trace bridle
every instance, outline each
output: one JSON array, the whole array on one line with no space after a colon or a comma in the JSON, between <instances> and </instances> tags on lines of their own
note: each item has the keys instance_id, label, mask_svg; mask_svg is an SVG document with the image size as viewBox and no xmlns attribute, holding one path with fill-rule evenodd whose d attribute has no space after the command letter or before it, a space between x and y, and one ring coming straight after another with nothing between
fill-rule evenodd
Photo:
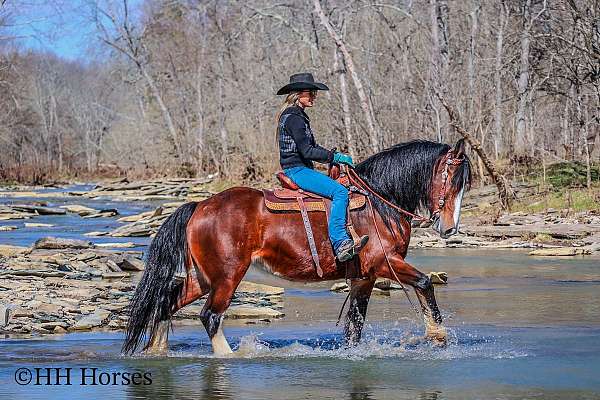
<instances>
[{"instance_id":1,"label":"bridle","mask_svg":"<svg viewBox=\"0 0 600 400\"><path fill-rule=\"evenodd\" d=\"M448 170L451 165L456 166L460 165L465 160L464 156L458 157L454 157L453 151L449 150L439 162L444 164L444 169L441 176L442 182L438 195L438 200L436 204L436 208L432 211L429 218L408 211L392 203L381 196L374 190L361 178L358 175L353 168L347 167L347 175L351 184L370 193L384 203L401 213L413 219L428 223L435 221L438 218L441 211L446 203L446 198L448 194L449 187L448 182Z\"/></svg>"},{"instance_id":2,"label":"bridle","mask_svg":"<svg viewBox=\"0 0 600 400\"><path fill-rule=\"evenodd\" d=\"M430 221L437 219L446 202L446 198L448 190L448 170L450 165L456 166L460 165L464 160L464 156L458 158L454 157L452 150L449 150L441 161L444 165L444 169L441 176L442 180L442 184L440 189L438 198L437 207L431 214Z\"/></svg>"}]
</instances>

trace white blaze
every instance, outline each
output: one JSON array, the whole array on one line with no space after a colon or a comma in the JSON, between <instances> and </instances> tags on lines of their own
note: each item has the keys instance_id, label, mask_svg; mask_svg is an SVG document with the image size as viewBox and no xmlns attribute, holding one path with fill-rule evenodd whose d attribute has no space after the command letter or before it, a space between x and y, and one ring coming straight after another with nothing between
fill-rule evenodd
<instances>
[{"instance_id":1,"label":"white blaze","mask_svg":"<svg viewBox=\"0 0 600 400\"><path fill-rule=\"evenodd\" d=\"M464 193L464 187L463 187L455 199L454 208L454 213L453 215L455 232L458 232L460 219L461 207L463 197Z\"/></svg>"}]
</instances>

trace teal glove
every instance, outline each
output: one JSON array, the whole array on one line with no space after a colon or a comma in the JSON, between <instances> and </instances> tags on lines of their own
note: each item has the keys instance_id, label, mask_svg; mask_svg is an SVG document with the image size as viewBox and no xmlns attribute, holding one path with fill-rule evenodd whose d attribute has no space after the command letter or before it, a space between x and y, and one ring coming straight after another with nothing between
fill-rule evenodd
<instances>
[{"instance_id":1,"label":"teal glove","mask_svg":"<svg viewBox=\"0 0 600 400\"><path fill-rule=\"evenodd\" d=\"M333 162L339 164L345 164L354 167L353 161L351 156L343 153L336 152L334 155Z\"/></svg>"}]
</instances>

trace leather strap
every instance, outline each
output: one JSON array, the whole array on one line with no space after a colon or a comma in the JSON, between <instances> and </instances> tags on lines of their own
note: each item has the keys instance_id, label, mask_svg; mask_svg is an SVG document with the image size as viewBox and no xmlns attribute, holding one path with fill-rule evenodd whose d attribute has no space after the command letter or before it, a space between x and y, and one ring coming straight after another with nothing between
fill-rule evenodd
<instances>
[{"instance_id":1,"label":"leather strap","mask_svg":"<svg viewBox=\"0 0 600 400\"><path fill-rule=\"evenodd\" d=\"M309 218L307 210L302 197L298 195L297 199L302 217L303 222L306 232L310 250L313 261L315 265L317 274L319 277L323 277L323 272L321 267L312 229Z\"/></svg>"}]
</instances>

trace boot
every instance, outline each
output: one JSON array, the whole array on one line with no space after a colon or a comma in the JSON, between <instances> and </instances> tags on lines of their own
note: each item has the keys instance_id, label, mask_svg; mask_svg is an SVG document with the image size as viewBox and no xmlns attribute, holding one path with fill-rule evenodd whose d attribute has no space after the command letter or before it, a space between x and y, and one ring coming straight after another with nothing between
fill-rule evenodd
<instances>
[{"instance_id":1,"label":"boot","mask_svg":"<svg viewBox=\"0 0 600 400\"><path fill-rule=\"evenodd\" d=\"M360 252L361 249L365 246L369 239L368 235L364 235L360 237L359 241L355 244L352 239L348 239L341 244L336 251L336 257L339 262L344 262L349 260L353 257Z\"/></svg>"}]
</instances>

